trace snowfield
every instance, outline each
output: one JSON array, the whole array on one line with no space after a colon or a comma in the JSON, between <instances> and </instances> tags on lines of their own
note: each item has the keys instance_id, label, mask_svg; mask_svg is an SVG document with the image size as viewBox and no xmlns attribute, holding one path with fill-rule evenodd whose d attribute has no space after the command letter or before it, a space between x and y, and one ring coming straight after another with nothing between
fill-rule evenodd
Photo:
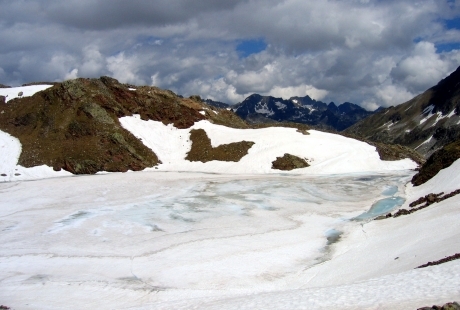
<instances>
[{"instance_id":1,"label":"snowfield","mask_svg":"<svg viewBox=\"0 0 460 310\"><path fill-rule=\"evenodd\" d=\"M460 252L460 194L409 215L381 220L371 218L398 207L408 208L409 203L429 193L449 192L460 188L460 159L419 188L408 184L416 164L409 160L386 162L380 160L374 147L352 139L311 130L307 136L288 128L271 128L252 130L233 129L201 121L189 129L179 129L133 116L120 119L121 123L159 156L163 163L159 167L140 172L102 174L91 176L71 176L66 172L55 172L49 166L26 168L16 165L22 148L17 139L0 130L0 242L0 303L15 309L327 309L413 309L460 299L460 260L420 269L416 267ZM189 162L184 159L191 146L189 131L200 128L205 130L213 146L246 140L256 142L240 162ZM271 162L286 152L310 160L310 167L287 172L271 169ZM396 203L380 210L376 207L382 200ZM356 220L371 208L375 211L365 220Z\"/></svg>"},{"instance_id":2,"label":"snowfield","mask_svg":"<svg viewBox=\"0 0 460 310\"><path fill-rule=\"evenodd\" d=\"M305 135L299 132L294 128L282 128L276 127L261 129L236 129L213 124L208 121L201 121L196 123L189 129L178 129L171 125L165 125L161 122L141 120L139 114L129 117L124 117L120 119L122 126L131 132L147 146L154 151L162 162L158 169L164 171L197 171L201 172L243 174L274 173L281 173L279 170L271 169L272 163L276 158L288 153L308 160L311 167L282 172L293 174L312 174L316 175L364 172L378 172L409 169L414 169L417 165L409 159L397 161L381 161L375 147L359 141L338 135L311 130ZM213 147L234 142L251 141L256 143L249 150L248 155L244 156L239 162L228 162L214 161L205 163L199 162L190 162L184 159L191 146L189 138L191 129L202 129L206 131Z\"/></svg>"}]
</instances>

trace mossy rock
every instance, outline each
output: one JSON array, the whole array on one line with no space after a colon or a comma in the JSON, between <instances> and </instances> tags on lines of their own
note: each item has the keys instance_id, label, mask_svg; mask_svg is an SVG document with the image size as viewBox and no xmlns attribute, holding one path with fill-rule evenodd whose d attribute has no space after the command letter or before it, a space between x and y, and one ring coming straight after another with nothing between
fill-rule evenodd
<instances>
[{"instance_id":1,"label":"mossy rock","mask_svg":"<svg viewBox=\"0 0 460 310\"><path fill-rule=\"evenodd\" d=\"M275 161L272 162L272 169L288 171L296 169L305 168L310 166L306 160L297 156L290 154L286 153L281 157L277 157Z\"/></svg>"}]
</instances>

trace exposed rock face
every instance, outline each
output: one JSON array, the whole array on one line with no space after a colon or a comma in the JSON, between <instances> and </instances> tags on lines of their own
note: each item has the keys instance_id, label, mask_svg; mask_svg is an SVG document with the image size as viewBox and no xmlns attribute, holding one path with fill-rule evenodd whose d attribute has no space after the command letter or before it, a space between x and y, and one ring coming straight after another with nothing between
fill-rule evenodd
<instances>
[{"instance_id":1,"label":"exposed rock face","mask_svg":"<svg viewBox=\"0 0 460 310\"><path fill-rule=\"evenodd\" d=\"M230 124L234 127L247 127L246 123L230 111L216 109L203 104L201 100L181 98L170 91L146 86L131 88L109 77L102 77L98 79L79 79L66 81L55 85L30 97L18 98L12 100L2 107L5 113L0 114L0 129L18 138L22 145L22 152L19 159L19 164L28 167L43 165L53 166L55 170L64 169L77 174L95 173L99 171L116 171L139 170L156 165L159 161L156 155L141 142L121 126L118 118L139 113L142 119L160 121L166 124L173 124L178 128L188 128L197 121L207 119L214 123Z\"/></svg>"},{"instance_id":2,"label":"exposed rock face","mask_svg":"<svg viewBox=\"0 0 460 310\"><path fill-rule=\"evenodd\" d=\"M419 308L416 310L460 310L460 304L459 304L456 302L451 302L447 303L442 306L433 305L432 307L425 307Z\"/></svg>"},{"instance_id":3,"label":"exposed rock face","mask_svg":"<svg viewBox=\"0 0 460 310\"><path fill-rule=\"evenodd\" d=\"M254 93L242 102L230 107L242 118L253 124L272 122L293 122L311 125L320 128L341 131L373 113L366 110L357 105L347 102L337 106L333 103L327 104L323 102L314 100L308 96L302 97L293 97L287 100L282 99L269 96L262 96Z\"/></svg>"},{"instance_id":4,"label":"exposed rock face","mask_svg":"<svg viewBox=\"0 0 460 310\"><path fill-rule=\"evenodd\" d=\"M416 186L420 185L426 182L433 177L442 169L449 167L455 161L460 158L460 140L452 143L433 153L423 166L421 167L419 172L413 177L411 182Z\"/></svg>"},{"instance_id":5,"label":"exposed rock face","mask_svg":"<svg viewBox=\"0 0 460 310\"><path fill-rule=\"evenodd\" d=\"M212 148L211 142L206 133L203 129L194 129L190 131L190 138L192 142L192 146L191 149L187 155L186 159L190 161L197 161L206 162L214 160L223 161L230 161L237 162L248 153L248 150L255 144L252 142L244 141L221 145Z\"/></svg>"},{"instance_id":6,"label":"exposed rock face","mask_svg":"<svg viewBox=\"0 0 460 310\"><path fill-rule=\"evenodd\" d=\"M274 169L288 171L295 169L303 168L308 167L310 166L306 160L297 156L286 153L281 157L277 157L275 161L272 162L272 169Z\"/></svg>"},{"instance_id":7,"label":"exposed rock face","mask_svg":"<svg viewBox=\"0 0 460 310\"><path fill-rule=\"evenodd\" d=\"M3 85L5 84L0 84L0 88L11 88L11 86Z\"/></svg>"},{"instance_id":8,"label":"exposed rock face","mask_svg":"<svg viewBox=\"0 0 460 310\"><path fill-rule=\"evenodd\" d=\"M407 102L397 106L383 109L345 130L346 133L358 135L372 141L387 143L394 143L404 145L416 150L427 158L435 151L452 142L460 139L460 67L449 76L430 89Z\"/></svg>"}]
</instances>

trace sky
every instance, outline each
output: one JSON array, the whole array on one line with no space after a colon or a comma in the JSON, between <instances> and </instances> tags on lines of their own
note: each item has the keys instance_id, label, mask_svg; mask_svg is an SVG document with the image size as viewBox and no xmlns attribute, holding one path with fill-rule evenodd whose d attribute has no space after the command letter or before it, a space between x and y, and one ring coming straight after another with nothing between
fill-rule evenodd
<instances>
[{"instance_id":1,"label":"sky","mask_svg":"<svg viewBox=\"0 0 460 310\"><path fill-rule=\"evenodd\" d=\"M37 81L59 81L79 77L90 78L108 75L122 82L138 85L152 85L171 90L183 96L195 95L232 104L242 101L252 93L286 98L308 95L315 99L339 104L346 101L356 103L369 110L401 104L436 84L460 66L460 0L275 0L130 0L0 0L0 84L14 86Z\"/></svg>"}]
</instances>

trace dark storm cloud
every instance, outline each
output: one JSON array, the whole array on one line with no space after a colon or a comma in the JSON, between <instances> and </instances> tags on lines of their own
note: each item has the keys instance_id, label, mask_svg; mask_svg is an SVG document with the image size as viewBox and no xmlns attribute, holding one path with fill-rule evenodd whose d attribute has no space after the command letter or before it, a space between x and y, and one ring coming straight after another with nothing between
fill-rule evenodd
<instances>
[{"instance_id":1,"label":"dark storm cloud","mask_svg":"<svg viewBox=\"0 0 460 310\"><path fill-rule=\"evenodd\" d=\"M128 25L139 25L160 26L178 23L184 23L197 16L212 11L218 11L231 9L239 3L244 2L240 0L220 1L204 0L206 1L181 0L177 1L165 0L146 1L142 0L133 0L129 1L121 0L79 0L61 1L48 1L42 8L48 18L61 24L76 27L82 29L105 29L121 27Z\"/></svg>"}]
</instances>

